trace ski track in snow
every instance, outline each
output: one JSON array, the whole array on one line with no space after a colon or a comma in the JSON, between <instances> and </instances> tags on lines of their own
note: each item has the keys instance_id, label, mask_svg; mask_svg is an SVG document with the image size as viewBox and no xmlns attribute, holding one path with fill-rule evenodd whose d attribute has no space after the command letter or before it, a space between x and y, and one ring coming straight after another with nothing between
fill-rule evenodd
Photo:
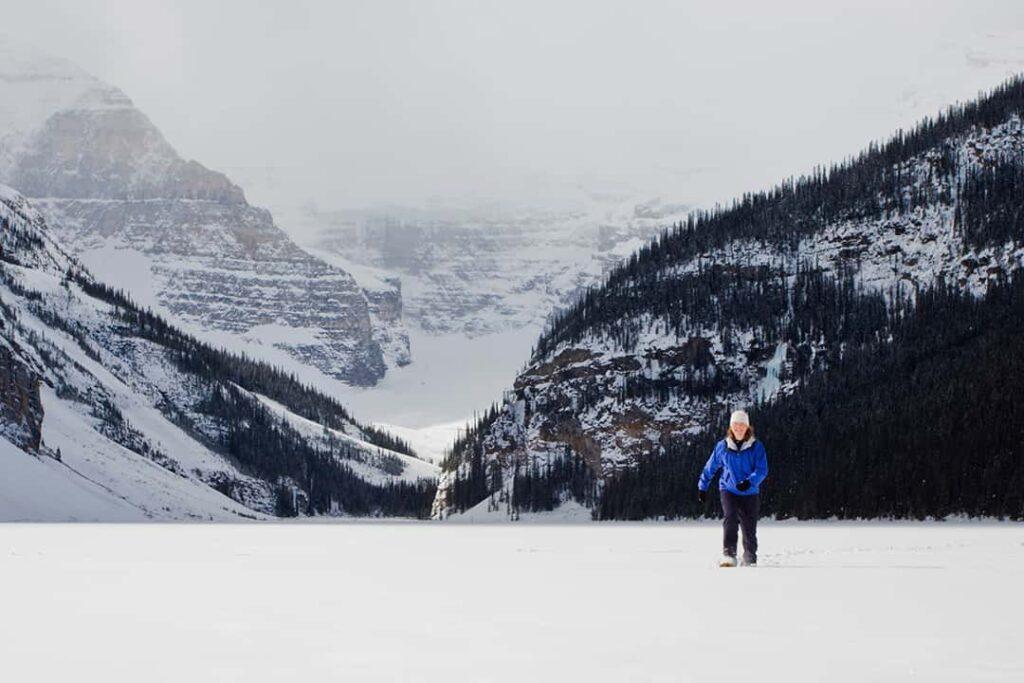
<instances>
[{"instance_id":1,"label":"ski track in snow","mask_svg":"<svg viewBox=\"0 0 1024 683\"><path fill-rule=\"evenodd\" d=\"M138 680L577 681L783 680L787 681L1022 680L1024 669L1017 610L1024 545L1024 525L1007 523L763 522L760 568L717 569L720 525L709 522L668 524L534 525L391 523L228 525L0 525L0 596L6 617L0 621L5 673L13 680Z\"/></svg>"}]
</instances>

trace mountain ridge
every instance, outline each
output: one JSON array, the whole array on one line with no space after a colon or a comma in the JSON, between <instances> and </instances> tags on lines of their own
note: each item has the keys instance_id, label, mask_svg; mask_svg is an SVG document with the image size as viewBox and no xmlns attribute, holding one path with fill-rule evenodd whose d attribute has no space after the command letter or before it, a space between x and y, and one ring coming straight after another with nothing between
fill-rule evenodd
<instances>
[{"instance_id":1,"label":"mountain ridge","mask_svg":"<svg viewBox=\"0 0 1024 683\"><path fill-rule=\"evenodd\" d=\"M276 225L268 211L248 205L243 191L223 174L182 158L125 94L64 61L7 48L9 68L0 76L0 94L9 103L0 112L0 123L10 126L0 142L0 180L26 194L49 217L61 240L105 280L124 289L151 293L146 303L198 333L226 332L255 354L263 347L277 347L324 374L357 386L373 386L390 368L410 363L408 336L401 324L401 292L396 288L389 292L365 291L348 273L304 252Z\"/></svg>"},{"instance_id":2,"label":"mountain ridge","mask_svg":"<svg viewBox=\"0 0 1024 683\"><path fill-rule=\"evenodd\" d=\"M830 356L845 345L868 344L873 334L889 334L893 306L912 316L905 299L942 277L973 296L1024 264L1019 208L1024 144L1024 81L1016 77L977 101L956 107L845 162L784 183L767 192L746 194L729 206L692 215L634 254L553 321L541 336L530 361L503 398L458 442L447 462L433 513L442 518L490 500L489 506L511 518L538 505L544 510L569 498L597 506L605 482L703 433L734 405L753 404L800 390L800 381L834 361Z\"/></svg>"},{"instance_id":3,"label":"mountain ridge","mask_svg":"<svg viewBox=\"0 0 1024 683\"><path fill-rule=\"evenodd\" d=\"M433 495L435 467L413 456L407 445L384 432L359 424L336 402L274 367L207 345L132 302L131 297L98 281L55 241L41 212L20 194L0 186L0 358L5 368L5 380L16 388L0 406L0 434L26 457L59 464L60 479L98 487L149 519L233 519L302 514L422 516ZM112 509L97 508L100 521ZM7 486L23 486L26 482L10 481Z\"/></svg>"}]
</instances>

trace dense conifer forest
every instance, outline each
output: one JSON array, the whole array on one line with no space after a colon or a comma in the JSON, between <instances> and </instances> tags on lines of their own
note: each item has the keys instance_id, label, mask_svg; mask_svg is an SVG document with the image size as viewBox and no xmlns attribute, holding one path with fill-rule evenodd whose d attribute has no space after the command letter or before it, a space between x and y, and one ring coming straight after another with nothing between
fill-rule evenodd
<instances>
[{"instance_id":1,"label":"dense conifer forest","mask_svg":"<svg viewBox=\"0 0 1024 683\"><path fill-rule=\"evenodd\" d=\"M751 410L751 419L769 454L770 474L762 488L763 513L797 518L934 517L961 514L1024 519L1024 277L1018 275L993 287L980 301L942 284L922 294L916 307L895 319L890 331L894 337L849 347L826 368L807 377L795 393ZM695 498L697 476L715 442L723 436L728 415L694 440L680 442L607 480L596 515L603 519L700 516L718 508L715 502L702 509Z\"/></svg>"},{"instance_id":2,"label":"dense conifer forest","mask_svg":"<svg viewBox=\"0 0 1024 683\"><path fill-rule=\"evenodd\" d=\"M910 133L899 132L885 144L873 144L855 158L785 182L770 191L746 194L728 206L693 213L685 223L677 224L614 269L603 284L586 292L575 305L556 316L535 345L534 360L542 359L561 344L577 342L585 336L603 333L630 349L638 331L623 328L623 319L637 321L643 314L671 321L679 309L678 288L673 289L665 272L672 265L707 254L735 240L742 240L751 250L769 244L794 249L801 238L836 220L859 220L898 215L929 204L950 204L959 199L959 220L969 244L983 245L1012 236L1021 239L1022 168L1019 159L1009 159L992 169L974 171L964 184L960 197L953 197L944 183L910 187L904 162L931 149L939 150L929 173L950 178L952 187L957 187L958 158L949 138L979 127L993 127L1024 111L1024 77L1014 78L977 101L952 107L941 115L924 121ZM697 301L715 302L705 296Z\"/></svg>"}]
</instances>

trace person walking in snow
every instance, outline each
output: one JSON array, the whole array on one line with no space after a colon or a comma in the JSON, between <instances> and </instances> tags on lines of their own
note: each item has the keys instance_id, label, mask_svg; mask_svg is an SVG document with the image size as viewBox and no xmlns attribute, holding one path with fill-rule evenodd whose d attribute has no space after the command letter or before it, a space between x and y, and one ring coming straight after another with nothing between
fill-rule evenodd
<instances>
[{"instance_id":1,"label":"person walking in snow","mask_svg":"<svg viewBox=\"0 0 1024 683\"><path fill-rule=\"evenodd\" d=\"M760 504L759 487L768 474L767 456L763 444L755 438L748 414L742 410L736 410L731 414L729 427L725 437L716 444L702 471L698 481L698 498L702 505L705 501L708 488L713 477L721 470L719 481L720 497L724 515L723 526L723 556L720 562L721 567L736 567L736 562L738 526L742 525L743 543L743 565L755 566L757 561L757 543L756 530Z\"/></svg>"}]
</instances>

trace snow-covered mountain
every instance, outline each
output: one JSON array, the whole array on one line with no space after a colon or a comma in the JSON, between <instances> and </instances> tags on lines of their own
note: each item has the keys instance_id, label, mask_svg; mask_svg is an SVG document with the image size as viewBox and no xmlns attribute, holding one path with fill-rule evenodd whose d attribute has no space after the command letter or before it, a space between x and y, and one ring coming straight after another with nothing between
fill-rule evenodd
<instances>
[{"instance_id":1,"label":"snow-covered mountain","mask_svg":"<svg viewBox=\"0 0 1024 683\"><path fill-rule=\"evenodd\" d=\"M939 282L978 297L1024 265L1024 235L1020 218L1024 200L1024 80L1015 80L978 102L958 108L869 150L849 163L786 182L770 192L746 195L731 207L693 216L638 252L551 324L538 341L536 352L504 397L459 443L446 464L434 511L440 518L480 505L501 517L553 506L571 498L592 506L599 504L606 483L656 457L719 432L721 416L737 404L758 406L794 392L860 348L886 349L884 342L906 332L900 321L913 319L915 297ZM693 481L687 480L680 496L691 502ZM664 509L633 507L640 514L665 514ZM650 467L649 478L679 475ZM654 480L642 482L649 494L659 487Z\"/></svg>"},{"instance_id":2,"label":"snow-covered mountain","mask_svg":"<svg viewBox=\"0 0 1024 683\"><path fill-rule=\"evenodd\" d=\"M410 361L408 338L401 324L401 295L397 287L379 286L364 291L348 273L306 253L275 225L268 211L248 205L242 190L222 174L180 157L151 122L121 91L96 79L67 62L9 46L0 50L0 180L28 196L50 221L58 238L104 281L131 292L135 298L197 333L223 339L259 355L262 347L275 347L330 376L354 385L373 385L389 367L404 365Z\"/></svg>"},{"instance_id":3,"label":"snow-covered mountain","mask_svg":"<svg viewBox=\"0 0 1024 683\"><path fill-rule=\"evenodd\" d=\"M472 338L527 327L540 327L552 312L569 305L582 290L596 283L620 261L659 233L666 224L685 216L688 207L654 200L643 202L589 198L568 207L544 208L488 204L439 208L381 208L358 211L320 211L310 207L286 214L298 233L308 235L304 247L347 270L366 283L398 277L401 281L405 318L409 324L436 336L453 333Z\"/></svg>"},{"instance_id":4,"label":"snow-covered mountain","mask_svg":"<svg viewBox=\"0 0 1024 683\"><path fill-rule=\"evenodd\" d=\"M101 283L58 244L47 218L19 193L0 186L0 471L0 515L7 519L236 519L298 514L422 515L433 496L436 467L413 456L403 442L354 421L340 405L275 368L208 346L132 302L130 295Z\"/></svg>"}]
</instances>

